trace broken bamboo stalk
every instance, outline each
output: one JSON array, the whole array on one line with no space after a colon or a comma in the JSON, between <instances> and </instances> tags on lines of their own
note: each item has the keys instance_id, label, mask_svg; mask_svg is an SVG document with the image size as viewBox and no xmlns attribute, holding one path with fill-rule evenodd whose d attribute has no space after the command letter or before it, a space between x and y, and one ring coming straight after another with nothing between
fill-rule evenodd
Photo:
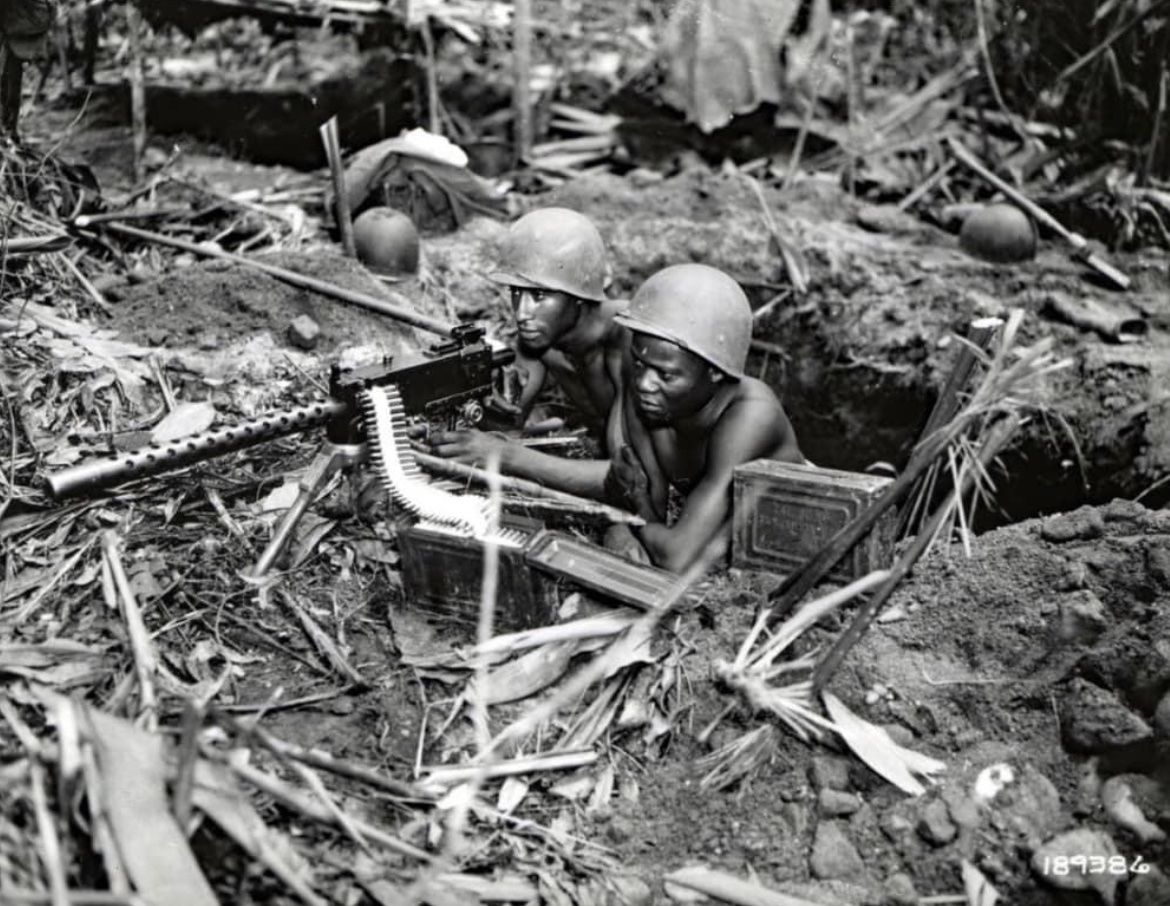
<instances>
[{"instance_id":1,"label":"broken bamboo stalk","mask_svg":"<svg viewBox=\"0 0 1170 906\"><path fill-rule=\"evenodd\" d=\"M228 252L218 248L203 245L116 223L102 224L103 229L131 238L167 246L201 256L225 260L261 271L292 285L360 306L446 338L453 336L452 325L411 310L409 299L388 289L384 290L394 301L387 301L368 294L343 288L311 276ZM80 229L89 229L91 221L84 215L73 220L73 225Z\"/></svg>"},{"instance_id":2,"label":"broken bamboo stalk","mask_svg":"<svg viewBox=\"0 0 1170 906\"><path fill-rule=\"evenodd\" d=\"M335 211L343 249L347 257L357 258L353 227L352 214L349 204L344 171L342 163L337 116L333 116L319 128L333 184Z\"/></svg>"},{"instance_id":3,"label":"broken bamboo stalk","mask_svg":"<svg viewBox=\"0 0 1170 906\"><path fill-rule=\"evenodd\" d=\"M614 523L635 526L645 525L645 520L638 516L609 505L545 487L529 480L507 476L499 476L501 490L560 503L582 515L602 516ZM473 466L414 450L414 456L418 464L434 472L450 477L473 481L486 485L492 478L487 471Z\"/></svg>"},{"instance_id":4,"label":"broken bamboo stalk","mask_svg":"<svg viewBox=\"0 0 1170 906\"><path fill-rule=\"evenodd\" d=\"M817 699L844 659L862 637L890 596L934 541L939 529L950 516L951 512L970 492L980 471L986 471L1020 425L1019 414L1012 412L997 420L989 429L980 447L977 466L972 466L964 471L957 487L953 488L945 501L938 507L925 527L918 533L910 546L889 571L889 575L868 601L861 606L844 632L814 670L812 698Z\"/></svg>"},{"instance_id":5,"label":"broken bamboo stalk","mask_svg":"<svg viewBox=\"0 0 1170 906\"><path fill-rule=\"evenodd\" d=\"M1119 289L1127 291L1132 283L1127 276L1092 251L1087 240L1081 235L1070 230L1029 198L992 172L964 145L952 136L948 140L953 154L958 160L999 191L1034 219L1061 237L1073 247L1075 257Z\"/></svg>"},{"instance_id":6,"label":"broken bamboo stalk","mask_svg":"<svg viewBox=\"0 0 1170 906\"><path fill-rule=\"evenodd\" d=\"M991 317L973 320L968 328L967 342L963 343L951 372L920 435L920 443L951 421L963 406L963 395L971 385L980 352L986 353L998 339L1004 323L1002 318ZM897 536L902 537L917 515L918 507L912 507L900 514ZM921 493L925 487L933 485L934 466L916 484L909 496L915 497ZM932 490L922 500L922 507L928 506Z\"/></svg>"},{"instance_id":7,"label":"broken bamboo stalk","mask_svg":"<svg viewBox=\"0 0 1170 906\"><path fill-rule=\"evenodd\" d=\"M962 395L969 387L981 352L986 353L996 341L1004 324L1003 318L988 317L974 320L969 325L966 340L962 345L949 377L940 394L919 438L924 439L950 421L962 407Z\"/></svg>"}]
</instances>

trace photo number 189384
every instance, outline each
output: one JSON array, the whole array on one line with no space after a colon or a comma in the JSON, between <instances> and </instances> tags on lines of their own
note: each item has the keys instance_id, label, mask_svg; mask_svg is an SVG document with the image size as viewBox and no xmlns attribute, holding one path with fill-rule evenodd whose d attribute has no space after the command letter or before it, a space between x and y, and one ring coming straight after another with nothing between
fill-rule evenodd
<instances>
[{"instance_id":1,"label":"photo number 189384","mask_svg":"<svg viewBox=\"0 0 1170 906\"><path fill-rule=\"evenodd\" d=\"M1078 855L1070 856L1044 856L1040 872L1047 876L1060 876L1094 874L1145 874L1151 869L1139 854L1131 863L1125 856L1117 855L1111 857Z\"/></svg>"}]
</instances>

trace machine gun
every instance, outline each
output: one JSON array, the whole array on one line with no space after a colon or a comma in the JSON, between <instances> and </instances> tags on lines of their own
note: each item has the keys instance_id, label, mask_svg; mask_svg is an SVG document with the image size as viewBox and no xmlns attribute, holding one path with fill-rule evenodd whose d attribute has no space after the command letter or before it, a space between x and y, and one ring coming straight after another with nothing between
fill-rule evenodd
<instances>
[{"instance_id":1,"label":"machine gun","mask_svg":"<svg viewBox=\"0 0 1170 906\"><path fill-rule=\"evenodd\" d=\"M45 482L54 499L85 494L177 469L288 435L324 425L327 439L300 480L297 499L282 519L254 569L255 577L264 576L276 561L310 502L336 472L371 458L390 496L411 512L426 519L472 533L483 533L486 525L482 498L455 496L427 483L414 462L406 432L410 419L448 426L477 424L484 415L484 402L492 393L494 372L514 360L513 350L486 341L483 328L464 323L451 328L450 339L417 356L389 357L377 364L348 369L333 365L328 400L273 414L246 423L128 452L87 461L50 475Z\"/></svg>"}]
</instances>

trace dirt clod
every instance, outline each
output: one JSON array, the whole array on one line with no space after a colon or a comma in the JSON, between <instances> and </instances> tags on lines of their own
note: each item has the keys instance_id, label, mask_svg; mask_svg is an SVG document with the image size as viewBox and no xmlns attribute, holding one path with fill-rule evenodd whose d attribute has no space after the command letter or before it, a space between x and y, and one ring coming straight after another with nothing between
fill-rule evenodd
<instances>
[{"instance_id":1,"label":"dirt clod","mask_svg":"<svg viewBox=\"0 0 1170 906\"><path fill-rule=\"evenodd\" d=\"M287 338L291 344L301 349L310 350L315 348L321 335L321 330L317 322L307 315L300 315L289 324L287 331Z\"/></svg>"},{"instance_id":2,"label":"dirt clod","mask_svg":"<svg viewBox=\"0 0 1170 906\"><path fill-rule=\"evenodd\" d=\"M1147 723L1126 707L1114 693L1077 678L1066 689L1061 702L1062 734L1065 745L1073 752L1090 754L1136 742L1149 737L1153 733Z\"/></svg>"},{"instance_id":3,"label":"dirt clod","mask_svg":"<svg viewBox=\"0 0 1170 906\"><path fill-rule=\"evenodd\" d=\"M951 819L946 803L939 799L933 799L922 808L917 828L919 835L930 844L936 846L943 846L955 839L959 831Z\"/></svg>"},{"instance_id":4,"label":"dirt clod","mask_svg":"<svg viewBox=\"0 0 1170 906\"><path fill-rule=\"evenodd\" d=\"M866 866L857 849L839 824L832 821L823 821L818 824L815 834L809 864L814 876L823 880L845 880L862 881L866 879Z\"/></svg>"},{"instance_id":5,"label":"dirt clod","mask_svg":"<svg viewBox=\"0 0 1170 906\"><path fill-rule=\"evenodd\" d=\"M1088 540L1101 537L1105 533L1104 518L1100 512L1092 508L1084 507L1072 512L1052 517L1043 521L1041 529L1041 536L1044 540L1056 543L1065 543L1076 540Z\"/></svg>"},{"instance_id":6,"label":"dirt clod","mask_svg":"<svg viewBox=\"0 0 1170 906\"><path fill-rule=\"evenodd\" d=\"M822 789L818 796L818 804L821 814L830 817L842 817L851 815L858 811L862 804L860 798L850 793L832 789Z\"/></svg>"}]
</instances>

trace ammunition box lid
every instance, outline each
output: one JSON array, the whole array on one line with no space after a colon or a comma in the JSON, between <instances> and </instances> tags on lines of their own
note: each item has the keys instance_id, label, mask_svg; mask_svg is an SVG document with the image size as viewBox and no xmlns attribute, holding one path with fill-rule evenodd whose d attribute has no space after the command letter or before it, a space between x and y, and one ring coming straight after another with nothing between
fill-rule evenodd
<instances>
[{"instance_id":1,"label":"ammunition box lid","mask_svg":"<svg viewBox=\"0 0 1170 906\"><path fill-rule=\"evenodd\" d=\"M668 571L630 561L604 548L559 532L546 531L534 538L527 551L526 558L533 566L577 583L587 589L623 603L645 610L663 606L669 593L678 581L678 577Z\"/></svg>"},{"instance_id":2,"label":"ammunition box lid","mask_svg":"<svg viewBox=\"0 0 1170 906\"><path fill-rule=\"evenodd\" d=\"M797 464L762 459L743 464L734 470L735 480L772 479L794 479L803 486L818 485L830 485L834 487L859 491L869 494L883 490L894 480L884 476L831 469L808 464Z\"/></svg>"}]
</instances>

